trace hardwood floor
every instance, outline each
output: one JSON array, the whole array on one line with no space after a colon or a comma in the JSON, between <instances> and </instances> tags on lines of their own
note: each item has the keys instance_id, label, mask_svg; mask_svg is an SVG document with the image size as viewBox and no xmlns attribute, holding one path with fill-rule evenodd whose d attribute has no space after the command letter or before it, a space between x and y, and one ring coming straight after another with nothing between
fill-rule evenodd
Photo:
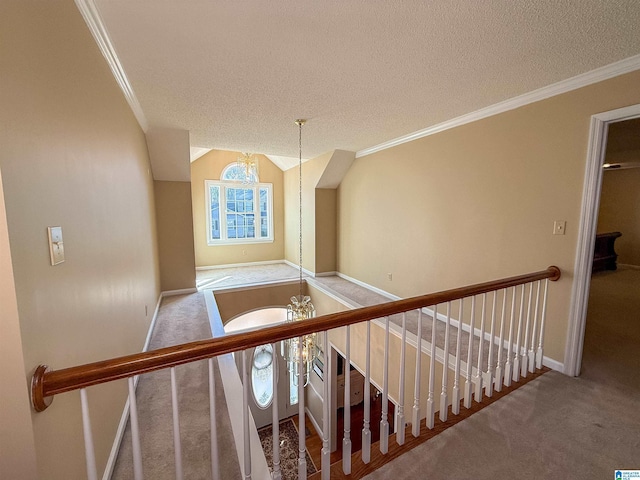
<instances>
[{"instance_id":1,"label":"hardwood floor","mask_svg":"<svg viewBox=\"0 0 640 480\"><path fill-rule=\"evenodd\" d=\"M502 392L494 392L492 397L484 397L481 403L473 401L471 408L467 409L461 406L459 415L453 415L450 406L447 422L441 422L436 416L434 429L429 429L422 423L419 437L413 437L410 424L406 428L404 445L398 445L395 434L390 436L388 453L384 455L380 453L379 442L372 445L370 462L366 464L362 463L361 452L352 453L352 472L349 476L343 473L341 461L332 461L330 476L331 480L350 480L359 479L376 470L392 460L441 433L450 427L467 418L532 380L551 370L543 366L543 369L531 374L508 387L503 387ZM309 480L321 480L321 471L309 476Z\"/></svg>"}]
</instances>

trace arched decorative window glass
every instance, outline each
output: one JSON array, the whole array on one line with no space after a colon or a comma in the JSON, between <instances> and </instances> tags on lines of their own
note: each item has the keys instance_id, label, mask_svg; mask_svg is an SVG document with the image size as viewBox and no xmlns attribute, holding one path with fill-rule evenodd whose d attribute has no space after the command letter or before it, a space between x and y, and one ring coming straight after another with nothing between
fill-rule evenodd
<instances>
[{"instance_id":1,"label":"arched decorative window glass","mask_svg":"<svg viewBox=\"0 0 640 480\"><path fill-rule=\"evenodd\" d=\"M272 184L266 183L245 183L247 176L247 170L235 162L226 166L222 172L220 180L205 180L205 197L207 204L207 245L270 242L274 241L273 228L273 205Z\"/></svg>"},{"instance_id":2,"label":"arched decorative window glass","mask_svg":"<svg viewBox=\"0 0 640 480\"><path fill-rule=\"evenodd\" d=\"M221 177L221 181L234 181L241 182L245 183L251 180L247 176L247 170L241 166L236 163L234 163L227 166L223 171ZM256 176L254 182L258 182L259 180Z\"/></svg>"},{"instance_id":3,"label":"arched decorative window glass","mask_svg":"<svg viewBox=\"0 0 640 480\"><path fill-rule=\"evenodd\" d=\"M251 382L252 390L256 403L260 408L265 409L269 407L273 399L274 352L271 344L266 344L255 348L252 359L251 376Z\"/></svg>"}]
</instances>

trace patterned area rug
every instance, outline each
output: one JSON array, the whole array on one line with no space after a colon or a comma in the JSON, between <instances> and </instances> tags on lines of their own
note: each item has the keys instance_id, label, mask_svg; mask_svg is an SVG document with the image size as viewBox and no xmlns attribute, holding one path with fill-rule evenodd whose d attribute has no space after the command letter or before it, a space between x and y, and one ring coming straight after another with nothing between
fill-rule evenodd
<instances>
[{"instance_id":1,"label":"patterned area rug","mask_svg":"<svg viewBox=\"0 0 640 480\"><path fill-rule=\"evenodd\" d=\"M287 419L280 422L279 430L280 448L280 463L283 480L296 480L298 477L298 431L292 419ZM269 425L259 430L258 433L262 446L270 471L274 470L273 469L272 449L273 445L273 433L272 426ZM307 474L310 475L317 472L317 469L308 453L309 452L305 452L307 467Z\"/></svg>"}]
</instances>

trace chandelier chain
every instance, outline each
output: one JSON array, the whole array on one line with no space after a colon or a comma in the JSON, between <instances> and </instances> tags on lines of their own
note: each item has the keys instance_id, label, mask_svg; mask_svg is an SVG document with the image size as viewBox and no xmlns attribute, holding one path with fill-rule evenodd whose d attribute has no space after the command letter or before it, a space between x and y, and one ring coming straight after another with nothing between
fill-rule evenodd
<instances>
[{"instance_id":1,"label":"chandelier chain","mask_svg":"<svg viewBox=\"0 0 640 480\"><path fill-rule=\"evenodd\" d=\"M303 297L302 284L302 276L303 278L302 269L303 260L302 239L303 234L302 229L302 128L303 122L298 122L299 128L299 293L301 301Z\"/></svg>"}]
</instances>

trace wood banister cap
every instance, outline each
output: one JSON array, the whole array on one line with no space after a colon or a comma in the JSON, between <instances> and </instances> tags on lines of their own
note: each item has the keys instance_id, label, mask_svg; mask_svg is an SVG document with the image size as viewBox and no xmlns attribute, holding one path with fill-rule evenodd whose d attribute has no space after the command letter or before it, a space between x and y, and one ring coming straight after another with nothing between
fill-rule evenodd
<instances>
[{"instance_id":1,"label":"wood banister cap","mask_svg":"<svg viewBox=\"0 0 640 480\"><path fill-rule=\"evenodd\" d=\"M53 400L53 396L45 397L44 394L44 377L48 370L49 372L48 366L44 365L39 365L36 369L32 377L31 386L31 400L33 408L37 412L41 412L47 409Z\"/></svg>"}]
</instances>

